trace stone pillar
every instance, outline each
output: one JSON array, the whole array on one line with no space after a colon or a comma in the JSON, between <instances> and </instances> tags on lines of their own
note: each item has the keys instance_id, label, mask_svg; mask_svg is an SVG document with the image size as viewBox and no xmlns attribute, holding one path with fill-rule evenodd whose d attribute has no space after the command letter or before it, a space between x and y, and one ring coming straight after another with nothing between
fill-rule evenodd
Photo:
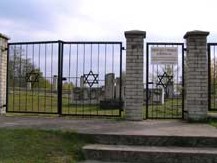
<instances>
[{"instance_id":1,"label":"stone pillar","mask_svg":"<svg viewBox=\"0 0 217 163\"><path fill-rule=\"evenodd\" d=\"M108 73L110 74L106 74L105 77L105 100L110 100L114 99L114 86L115 74L113 73Z\"/></svg>"},{"instance_id":2,"label":"stone pillar","mask_svg":"<svg viewBox=\"0 0 217 163\"><path fill-rule=\"evenodd\" d=\"M59 76L55 75L53 77L53 85L52 83L53 87L53 91L57 92L58 86L58 77Z\"/></svg>"},{"instance_id":3,"label":"stone pillar","mask_svg":"<svg viewBox=\"0 0 217 163\"><path fill-rule=\"evenodd\" d=\"M142 31L127 31L125 32L126 42L126 82L125 87L126 85L125 96L125 111L126 119L129 120L143 120L143 88L144 90L143 81L143 72L144 66L143 68L144 43L144 39L146 36L146 32Z\"/></svg>"},{"instance_id":4,"label":"stone pillar","mask_svg":"<svg viewBox=\"0 0 217 163\"><path fill-rule=\"evenodd\" d=\"M187 51L186 55L185 76L185 96L186 94L185 101L185 119L189 120L190 121L201 121L206 120L207 116L208 108L208 66L207 45L207 37L209 34L209 32L197 31L190 31L192 32L187 32L184 37L186 39Z\"/></svg>"},{"instance_id":5,"label":"stone pillar","mask_svg":"<svg viewBox=\"0 0 217 163\"><path fill-rule=\"evenodd\" d=\"M3 35L0 32L0 115L2 115L6 113L6 91L7 75L7 45L9 38L7 36Z\"/></svg>"}]
</instances>

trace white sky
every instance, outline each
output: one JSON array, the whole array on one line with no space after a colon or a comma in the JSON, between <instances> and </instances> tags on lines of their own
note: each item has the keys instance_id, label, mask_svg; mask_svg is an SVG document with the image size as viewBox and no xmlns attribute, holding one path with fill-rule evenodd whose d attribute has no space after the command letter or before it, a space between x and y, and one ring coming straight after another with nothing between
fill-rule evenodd
<instances>
[{"instance_id":1,"label":"white sky","mask_svg":"<svg viewBox=\"0 0 217 163\"><path fill-rule=\"evenodd\" d=\"M217 41L217 0L0 0L0 33L8 35L11 39L11 41L21 41L54 40L60 40L81 41L85 40L100 41L125 41L124 36L124 31L137 29L147 31L147 41L183 41L183 36L187 31L196 30L201 30L210 31L209 41Z\"/></svg>"}]
</instances>

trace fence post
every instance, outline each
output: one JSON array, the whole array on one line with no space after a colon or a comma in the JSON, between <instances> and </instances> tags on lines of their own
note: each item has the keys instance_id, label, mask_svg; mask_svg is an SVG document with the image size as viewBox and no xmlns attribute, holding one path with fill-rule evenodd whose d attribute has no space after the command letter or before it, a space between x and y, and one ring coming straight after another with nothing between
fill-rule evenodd
<instances>
[{"instance_id":1,"label":"fence post","mask_svg":"<svg viewBox=\"0 0 217 163\"><path fill-rule=\"evenodd\" d=\"M125 32L126 42L126 81L125 102L125 111L126 119L129 120L143 120L143 92L144 88L143 81L143 72L144 66L143 68L144 43L144 39L146 36L146 32L144 31L127 31Z\"/></svg>"},{"instance_id":2,"label":"fence post","mask_svg":"<svg viewBox=\"0 0 217 163\"><path fill-rule=\"evenodd\" d=\"M207 45L207 37L209 34L209 32L199 31L190 31L185 34L184 38L186 39L187 51L186 56L185 75L185 91L186 95L185 100L185 118L189 121L202 121L206 119L207 118L208 106L208 66Z\"/></svg>"},{"instance_id":3,"label":"fence post","mask_svg":"<svg viewBox=\"0 0 217 163\"><path fill-rule=\"evenodd\" d=\"M6 93L7 77L7 54L8 48L7 50L7 45L9 38L6 36L0 33L0 115L2 115L6 114Z\"/></svg>"}]
</instances>

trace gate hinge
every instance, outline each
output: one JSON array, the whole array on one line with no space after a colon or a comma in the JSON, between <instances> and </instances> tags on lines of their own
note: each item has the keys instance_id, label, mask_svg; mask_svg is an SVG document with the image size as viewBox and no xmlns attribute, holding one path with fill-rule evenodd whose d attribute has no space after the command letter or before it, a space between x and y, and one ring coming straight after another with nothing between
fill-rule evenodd
<instances>
[{"instance_id":1,"label":"gate hinge","mask_svg":"<svg viewBox=\"0 0 217 163\"><path fill-rule=\"evenodd\" d=\"M187 51L187 48L182 49L185 51Z\"/></svg>"},{"instance_id":2,"label":"gate hinge","mask_svg":"<svg viewBox=\"0 0 217 163\"><path fill-rule=\"evenodd\" d=\"M4 108L8 105L5 104L1 106L0 107L0 108Z\"/></svg>"},{"instance_id":3,"label":"gate hinge","mask_svg":"<svg viewBox=\"0 0 217 163\"><path fill-rule=\"evenodd\" d=\"M121 50L126 50L126 48L124 47L122 47Z\"/></svg>"},{"instance_id":4,"label":"gate hinge","mask_svg":"<svg viewBox=\"0 0 217 163\"><path fill-rule=\"evenodd\" d=\"M2 53L3 52L8 50L8 48L7 47L3 48L5 47L1 48Z\"/></svg>"}]
</instances>

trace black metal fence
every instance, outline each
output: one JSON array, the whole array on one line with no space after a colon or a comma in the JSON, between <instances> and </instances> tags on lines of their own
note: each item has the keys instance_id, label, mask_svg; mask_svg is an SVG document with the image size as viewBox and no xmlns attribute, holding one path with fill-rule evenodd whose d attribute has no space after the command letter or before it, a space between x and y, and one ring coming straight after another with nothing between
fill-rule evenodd
<instances>
[{"instance_id":1,"label":"black metal fence","mask_svg":"<svg viewBox=\"0 0 217 163\"><path fill-rule=\"evenodd\" d=\"M157 43L153 42L151 43L147 43L146 50L146 82L144 88L144 110L145 114L144 119L172 119L183 118L184 102L184 59L184 43ZM164 52L166 56L169 50L171 52L171 56L168 60L168 56L164 58ZM159 52L162 55L158 55Z\"/></svg>"},{"instance_id":2,"label":"black metal fence","mask_svg":"<svg viewBox=\"0 0 217 163\"><path fill-rule=\"evenodd\" d=\"M209 77L208 84L208 105L209 111L217 111L217 43L208 43L208 79Z\"/></svg>"},{"instance_id":3,"label":"black metal fence","mask_svg":"<svg viewBox=\"0 0 217 163\"><path fill-rule=\"evenodd\" d=\"M9 43L8 46L8 72L7 95L7 112L29 113L54 114L84 116L121 116L123 102L122 79L122 42L74 42L50 41L48 42L31 42Z\"/></svg>"}]
</instances>

